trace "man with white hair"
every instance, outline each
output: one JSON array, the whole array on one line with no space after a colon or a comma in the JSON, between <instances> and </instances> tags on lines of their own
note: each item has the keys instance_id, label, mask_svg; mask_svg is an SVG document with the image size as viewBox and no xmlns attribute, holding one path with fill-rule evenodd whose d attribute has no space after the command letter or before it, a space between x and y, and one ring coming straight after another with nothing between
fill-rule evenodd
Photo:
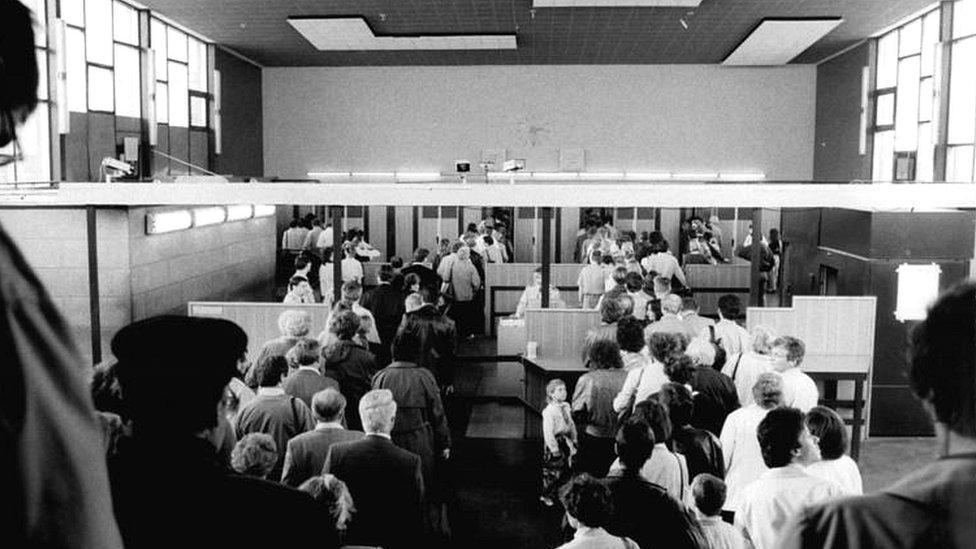
<instances>
[{"instance_id":1,"label":"man with white hair","mask_svg":"<svg viewBox=\"0 0 976 549\"><path fill-rule=\"evenodd\" d=\"M345 539L346 544L371 545L393 548L422 546L424 489L420 457L393 444L391 436L397 405L390 390L379 389L368 392L359 401L359 411L366 436L361 440L334 444L330 447L322 472L335 475L346 483L354 500L357 511Z\"/></svg>"},{"instance_id":2,"label":"man with white hair","mask_svg":"<svg viewBox=\"0 0 976 549\"><path fill-rule=\"evenodd\" d=\"M750 349L728 361L721 371L734 382L741 406L747 406L753 401L752 388L761 373L774 371L775 364L771 355L772 343L776 338L776 334L769 327L757 325L750 331L751 341Z\"/></svg>"},{"instance_id":3,"label":"man with white hair","mask_svg":"<svg viewBox=\"0 0 976 549\"><path fill-rule=\"evenodd\" d=\"M694 339L698 335L695 330L685 323L680 315L683 305L681 297L675 294L668 294L661 300L662 316L659 320L648 325L645 331L645 338L656 332L675 333L684 334L688 341Z\"/></svg>"}]
</instances>

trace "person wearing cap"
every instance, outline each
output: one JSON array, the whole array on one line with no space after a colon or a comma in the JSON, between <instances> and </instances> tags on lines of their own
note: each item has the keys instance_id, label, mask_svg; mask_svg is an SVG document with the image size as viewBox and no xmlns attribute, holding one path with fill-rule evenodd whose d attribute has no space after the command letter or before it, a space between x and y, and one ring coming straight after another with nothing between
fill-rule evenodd
<instances>
[{"instance_id":1,"label":"person wearing cap","mask_svg":"<svg viewBox=\"0 0 976 549\"><path fill-rule=\"evenodd\" d=\"M453 371L458 342L457 331L454 321L442 314L437 307L438 294L434 289L422 288L420 292L406 297L405 304L406 313L399 329L407 327L421 336L421 352L416 364L431 371L434 375L440 388L446 393L453 392Z\"/></svg>"},{"instance_id":2,"label":"person wearing cap","mask_svg":"<svg viewBox=\"0 0 976 549\"><path fill-rule=\"evenodd\" d=\"M217 423L218 403L247 346L247 336L238 325L223 319L174 316L161 316L139 321L122 328L112 340L111 349L118 362L116 367L126 407L133 424L133 436L120 442L117 453L110 462L114 511L126 548L191 546L249 547L331 545L309 530L298 528L238 528L243 505L261 502L261 520L268 524L305 524L315 522L318 509L307 494L273 483L236 474L219 461L209 435Z\"/></svg>"},{"instance_id":3,"label":"person wearing cap","mask_svg":"<svg viewBox=\"0 0 976 549\"><path fill-rule=\"evenodd\" d=\"M337 443L331 446L326 458L322 473L335 475L347 484L357 510L344 540L346 544L382 546L387 549L422 547L424 487L420 457L393 444L391 437L397 406L390 389L379 389L367 392L359 401L359 413L366 437L358 441ZM289 520L286 524L304 524Z\"/></svg>"}]
</instances>

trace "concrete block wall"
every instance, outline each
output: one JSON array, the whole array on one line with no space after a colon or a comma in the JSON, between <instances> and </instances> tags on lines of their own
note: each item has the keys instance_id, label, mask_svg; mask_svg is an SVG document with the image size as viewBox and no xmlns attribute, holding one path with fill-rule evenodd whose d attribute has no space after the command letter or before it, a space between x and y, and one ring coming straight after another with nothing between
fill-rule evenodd
<instances>
[{"instance_id":1,"label":"concrete block wall","mask_svg":"<svg viewBox=\"0 0 976 549\"><path fill-rule=\"evenodd\" d=\"M248 220L158 235L146 235L145 230L145 218L148 213L174 208L131 208L128 213L132 316L134 320L165 313L185 314L185 303L192 300L228 300L242 290L265 283L273 279L275 262L275 221L273 217Z\"/></svg>"}]
</instances>

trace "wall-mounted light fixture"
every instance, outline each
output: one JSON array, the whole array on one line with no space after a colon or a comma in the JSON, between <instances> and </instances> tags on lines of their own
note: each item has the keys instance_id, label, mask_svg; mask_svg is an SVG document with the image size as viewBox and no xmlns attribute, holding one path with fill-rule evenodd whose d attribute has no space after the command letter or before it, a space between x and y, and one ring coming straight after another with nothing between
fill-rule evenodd
<instances>
[{"instance_id":1,"label":"wall-mounted light fixture","mask_svg":"<svg viewBox=\"0 0 976 549\"><path fill-rule=\"evenodd\" d=\"M227 214L226 222L230 222L243 220L251 218L253 214L253 207L248 204L240 204L238 205L230 205L226 206Z\"/></svg>"},{"instance_id":2,"label":"wall-mounted light fixture","mask_svg":"<svg viewBox=\"0 0 976 549\"><path fill-rule=\"evenodd\" d=\"M192 210L193 222L194 227L208 226L223 223L227 217L227 213L224 207L220 206L215 206L211 207L205 207L195 208Z\"/></svg>"},{"instance_id":3,"label":"wall-mounted light fixture","mask_svg":"<svg viewBox=\"0 0 976 549\"><path fill-rule=\"evenodd\" d=\"M917 265L901 264L897 269L897 303L894 315L897 320L903 322L907 320L924 320L927 315L927 308L938 298L939 282L941 269L937 264Z\"/></svg>"},{"instance_id":4,"label":"wall-mounted light fixture","mask_svg":"<svg viewBox=\"0 0 976 549\"><path fill-rule=\"evenodd\" d=\"M189 210L175 210L171 211L150 213L146 215L146 235L161 234L188 229L193 226L193 217Z\"/></svg>"},{"instance_id":5,"label":"wall-mounted light fixture","mask_svg":"<svg viewBox=\"0 0 976 549\"><path fill-rule=\"evenodd\" d=\"M198 227L211 226L227 222L243 221L247 219L274 216L277 208L273 205L245 205L214 206L158 212L153 212L146 214L146 235L161 234Z\"/></svg>"},{"instance_id":6,"label":"wall-mounted light fixture","mask_svg":"<svg viewBox=\"0 0 976 549\"><path fill-rule=\"evenodd\" d=\"M254 213L253 215L255 218L272 216L276 214L276 206L272 205L253 205Z\"/></svg>"}]
</instances>

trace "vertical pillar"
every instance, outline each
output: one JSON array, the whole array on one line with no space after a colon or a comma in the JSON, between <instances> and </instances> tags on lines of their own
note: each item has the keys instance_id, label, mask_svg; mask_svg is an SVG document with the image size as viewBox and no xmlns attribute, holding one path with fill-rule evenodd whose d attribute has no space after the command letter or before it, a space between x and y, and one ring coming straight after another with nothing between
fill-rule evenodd
<instances>
[{"instance_id":1,"label":"vertical pillar","mask_svg":"<svg viewBox=\"0 0 976 549\"><path fill-rule=\"evenodd\" d=\"M752 211L752 244L750 258L751 262L750 277L750 306L762 306L765 288L763 286L760 271L762 246L761 242L763 234L762 219L762 208L754 208Z\"/></svg>"},{"instance_id":2,"label":"vertical pillar","mask_svg":"<svg viewBox=\"0 0 976 549\"><path fill-rule=\"evenodd\" d=\"M541 308L549 308L550 304L549 299L549 294L551 263L551 235L552 207L543 207L541 210L542 234L541 259L542 278L541 285Z\"/></svg>"},{"instance_id":3,"label":"vertical pillar","mask_svg":"<svg viewBox=\"0 0 976 549\"><path fill-rule=\"evenodd\" d=\"M343 206L330 206L331 217L333 224L333 240L332 244L333 252L333 303L337 303L341 297L342 278L341 269L341 262L343 258L343 253L341 249L343 241L342 228L343 210Z\"/></svg>"},{"instance_id":4,"label":"vertical pillar","mask_svg":"<svg viewBox=\"0 0 976 549\"><path fill-rule=\"evenodd\" d=\"M945 181L947 170L947 159L949 92L951 60L952 50L951 45L953 10L954 2L941 1L940 42L935 46L941 54L940 65L935 75L940 80L934 83L939 91L937 96L938 104L933 123L937 131L933 135L935 141L934 145L935 155L933 169L933 181Z\"/></svg>"},{"instance_id":5,"label":"vertical pillar","mask_svg":"<svg viewBox=\"0 0 976 549\"><path fill-rule=\"evenodd\" d=\"M396 212L394 206L386 206L386 247L387 257L396 255Z\"/></svg>"},{"instance_id":6,"label":"vertical pillar","mask_svg":"<svg viewBox=\"0 0 976 549\"><path fill-rule=\"evenodd\" d=\"M97 256L97 209L93 206L88 206L86 210L87 232L88 266L90 309L90 332L93 364L97 364L102 361L101 339L99 275Z\"/></svg>"}]
</instances>

